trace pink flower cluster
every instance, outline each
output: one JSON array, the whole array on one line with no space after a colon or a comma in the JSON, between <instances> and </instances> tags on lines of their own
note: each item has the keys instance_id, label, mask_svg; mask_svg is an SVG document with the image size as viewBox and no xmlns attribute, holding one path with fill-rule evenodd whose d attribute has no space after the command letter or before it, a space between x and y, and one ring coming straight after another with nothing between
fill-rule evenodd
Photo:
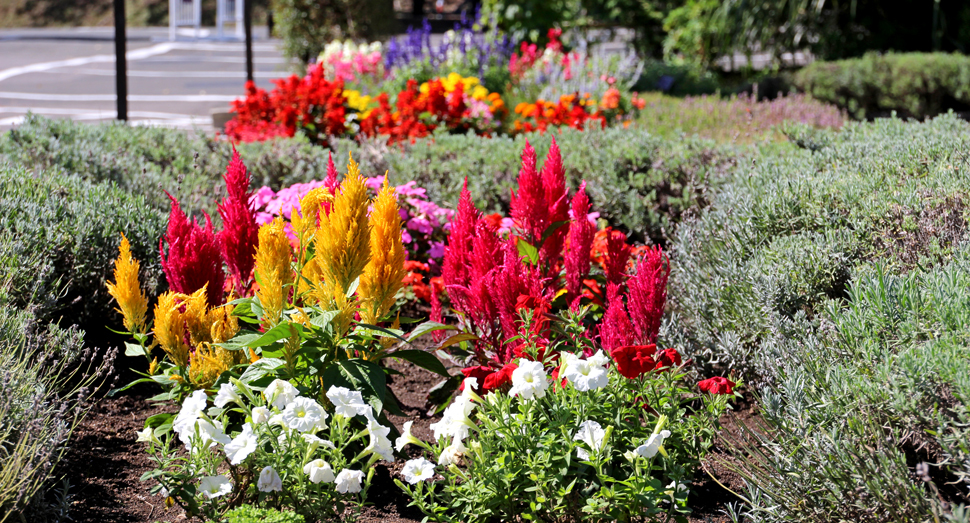
<instances>
[{"instance_id":1,"label":"pink flower cluster","mask_svg":"<svg viewBox=\"0 0 970 523\"><path fill-rule=\"evenodd\" d=\"M327 45L319 57L319 62L324 68L328 77L349 82L355 81L361 76L370 76L380 79L384 78L383 58L380 42L358 45L351 42L340 43L338 40Z\"/></svg>"}]
</instances>

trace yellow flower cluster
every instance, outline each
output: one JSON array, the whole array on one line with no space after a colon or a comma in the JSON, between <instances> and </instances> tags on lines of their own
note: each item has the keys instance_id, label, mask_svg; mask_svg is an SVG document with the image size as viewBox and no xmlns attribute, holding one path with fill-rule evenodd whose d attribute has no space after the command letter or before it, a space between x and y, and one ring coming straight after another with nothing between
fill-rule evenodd
<instances>
[{"instance_id":1,"label":"yellow flower cluster","mask_svg":"<svg viewBox=\"0 0 970 523\"><path fill-rule=\"evenodd\" d=\"M122 314L125 328L130 332L144 332L148 304L147 299L142 290L138 278L138 274L140 267L140 263L132 257L128 239L123 234L119 250L119 256L115 263L114 273L115 283L107 282L108 293L115 299L119 306Z\"/></svg>"},{"instance_id":2,"label":"yellow flower cluster","mask_svg":"<svg viewBox=\"0 0 970 523\"><path fill-rule=\"evenodd\" d=\"M346 106L360 113L360 119L368 118L367 117L373 109L371 106L372 97L368 95L362 95L358 90L348 90L346 89L342 91L346 99Z\"/></svg>"},{"instance_id":3,"label":"yellow flower cluster","mask_svg":"<svg viewBox=\"0 0 970 523\"><path fill-rule=\"evenodd\" d=\"M479 78L469 77L463 77L457 73L453 72L446 76L438 78L447 93L453 92L459 83L462 84L464 92L469 94L471 98L481 101L488 101L489 93L488 89L480 84ZM426 94L429 92L429 86L427 82L421 84L419 88L421 93Z\"/></svg>"}]
</instances>

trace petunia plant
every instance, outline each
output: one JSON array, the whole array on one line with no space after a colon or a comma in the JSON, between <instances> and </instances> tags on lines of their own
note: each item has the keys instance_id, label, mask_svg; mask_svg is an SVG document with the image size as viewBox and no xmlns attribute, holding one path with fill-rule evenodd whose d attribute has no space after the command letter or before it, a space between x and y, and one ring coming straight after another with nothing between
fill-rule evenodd
<instances>
[{"instance_id":1,"label":"petunia plant","mask_svg":"<svg viewBox=\"0 0 970 523\"><path fill-rule=\"evenodd\" d=\"M431 521L485 521L517 519L539 521L667 521L688 515L689 484L700 460L712 445L719 416L726 411L734 383L722 378L723 388L709 387L707 381L689 386L679 354L675 350L657 351L655 344L614 348L610 356L600 348L589 354L595 342L581 334L584 309L559 319L557 329L566 334L550 345L538 346L533 338L525 337L524 356L513 361L509 386L481 394L477 377L465 378L461 394L446 408L442 420L432 425L435 441L421 442L407 431L397 442L399 449L411 443L423 447L425 456L406 463L402 473L405 482L397 481Z\"/></svg>"},{"instance_id":2,"label":"petunia plant","mask_svg":"<svg viewBox=\"0 0 970 523\"><path fill-rule=\"evenodd\" d=\"M374 464L379 460L394 461L392 442L388 437L391 428L380 423L373 407L365 402L361 394L342 387L330 387L325 396L327 406L303 394L289 382L276 379L264 388L251 387L238 379L221 385L213 399L200 389L187 396L172 424L172 433L160 434L150 426L140 431L138 441L144 442L155 467L141 478L156 483L151 492L163 495L168 504L179 504L191 514L215 521L231 507L243 504L293 510L309 522L329 521L359 514L374 474Z\"/></svg>"}]
</instances>

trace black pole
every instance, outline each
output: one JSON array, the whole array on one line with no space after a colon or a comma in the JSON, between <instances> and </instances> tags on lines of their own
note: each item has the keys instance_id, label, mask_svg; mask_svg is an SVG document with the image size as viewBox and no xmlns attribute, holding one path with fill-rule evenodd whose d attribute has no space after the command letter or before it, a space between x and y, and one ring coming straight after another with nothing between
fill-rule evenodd
<instances>
[{"instance_id":1,"label":"black pole","mask_svg":"<svg viewBox=\"0 0 970 523\"><path fill-rule=\"evenodd\" d=\"M244 4L244 25L246 49L246 61L247 81L254 81L253 64L252 37L252 0L243 0Z\"/></svg>"},{"instance_id":2,"label":"black pole","mask_svg":"<svg viewBox=\"0 0 970 523\"><path fill-rule=\"evenodd\" d=\"M127 98L127 78L126 55L126 27L125 0L114 0L115 28L116 72L117 120L128 121Z\"/></svg>"}]
</instances>

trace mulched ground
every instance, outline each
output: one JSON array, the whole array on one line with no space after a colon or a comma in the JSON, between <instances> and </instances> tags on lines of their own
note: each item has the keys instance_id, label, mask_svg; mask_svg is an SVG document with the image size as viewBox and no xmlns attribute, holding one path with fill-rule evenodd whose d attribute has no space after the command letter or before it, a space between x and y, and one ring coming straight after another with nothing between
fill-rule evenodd
<instances>
[{"instance_id":1,"label":"mulched ground","mask_svg":"<svg viewBox=\"0 0 970 523\"><path fill-rule=\"evenodd\" d=\"M81 523L141 523L190 521L179 507L166 509L162 498L148 494L149 483L138 481L141 475L152 468L143 443L136 443L136 431L142 429L146 417L168 410L175 413L176 407L155 408L146 399L158 391L145 387L119 397L101 399L77 430L62 468L71 484L73 521ZM425 400L426 391L440 381L440 377L407 363L390 363L391 367L401 372L402 376L395 376L390 385L407 417L389 416L390 420L400 429L405 421L413 420L412 432L420 439L430 440L432 436L429 426L436 419L429 416ZM368 497L373 505L367 508L359 522L418 523L422 518L420 511L408 506L409 500L392 482L404 464L400 461L389 466L380 463ZM737 501L736 497L700 470L691 488L691 501L694 512L689 519L690 523L727 523L728 519L723 511L726 504ZM744 485L740 478L709 461L705 468L730 489L740 493ZM757 416L757 407L747 398L736 406L735 418L745 421ZM728 431L736 431L736 425L725 418L722 423Z\"/></svg>"}]
</instances>

